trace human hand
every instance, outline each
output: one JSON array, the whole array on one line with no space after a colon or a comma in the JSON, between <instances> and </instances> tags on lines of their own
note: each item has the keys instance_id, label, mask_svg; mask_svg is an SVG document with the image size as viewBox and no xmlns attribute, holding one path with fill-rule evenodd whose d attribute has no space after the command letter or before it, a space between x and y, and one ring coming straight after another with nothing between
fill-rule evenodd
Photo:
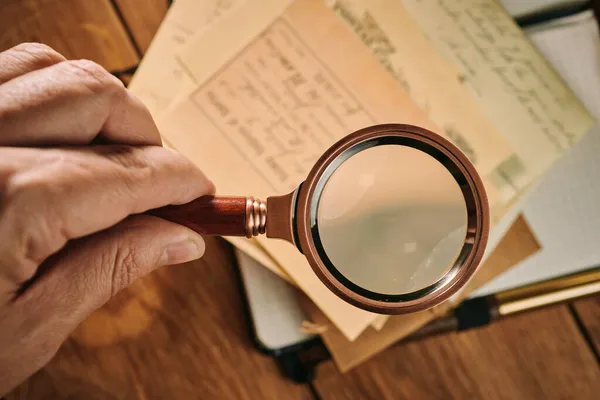
<instances>
[{"instance_id":1,"label":"human hand","mask_svg":"<svg viewBox=\"0 0 600 400\"><path fill-rule=\"evenodd\" d=\"M187 228L141 212L171 204L182 204L214 191L212 183L187 159L175 152L162 147L158 131L147 109L126 90L120 81L91 61L69 61L48 47L35 44L24 44L0 53L0 396L13 388L48 362L73 329L117 292L157 267L186 262L201 257L204 251L204 243L201 237Z\"/></svg>"}]
</instances>

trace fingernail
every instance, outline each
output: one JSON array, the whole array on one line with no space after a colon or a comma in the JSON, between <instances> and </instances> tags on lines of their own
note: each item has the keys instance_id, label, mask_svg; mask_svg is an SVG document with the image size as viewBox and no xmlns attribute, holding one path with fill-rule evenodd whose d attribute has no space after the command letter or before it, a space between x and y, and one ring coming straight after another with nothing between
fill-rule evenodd
<instances>
[{"instance_id":1,"label":"fingernail","mask_svg":"<svg viewBox=\"0 0 600 400\"><path fill-rule=\"evenodd\" d=\"M201 237L193 238L187 237L182 240L175 241L167 246L163 255L162 261L162 265L171 265L184 263L198 259L204 254L205 248L205 244Z\"/></svg>"}]
</instances>

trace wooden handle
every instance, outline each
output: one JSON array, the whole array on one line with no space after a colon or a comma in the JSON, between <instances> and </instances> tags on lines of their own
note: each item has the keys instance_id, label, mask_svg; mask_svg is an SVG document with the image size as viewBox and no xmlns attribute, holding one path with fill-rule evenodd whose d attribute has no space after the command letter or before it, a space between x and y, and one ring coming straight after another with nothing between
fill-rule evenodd
<instances>
[{"instance_id":1,"label":"wooden handle","mask_svg":"<svg viewBox=\"0 0 600 400\"><path fill-rule=\"evenodd\" d=\"M265 232L266 222L266 205L262 202L251 197L238 197L204 196L183 205L172 205L149 211L149 214L183 225L203 235L232 236L242 236L251 237Z\"/></svg>"}]
</instances>

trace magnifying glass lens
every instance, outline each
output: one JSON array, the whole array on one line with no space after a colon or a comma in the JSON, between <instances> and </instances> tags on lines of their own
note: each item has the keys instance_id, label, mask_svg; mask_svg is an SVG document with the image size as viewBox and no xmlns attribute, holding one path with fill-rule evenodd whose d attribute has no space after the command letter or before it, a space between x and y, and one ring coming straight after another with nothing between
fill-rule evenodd
<instances>
[{"instance_id":1,"label":"magnifying glass lens","mask_svg":"<svg viewBox=\"0 0 600 400\"><path fill-rule=\"evenodd\" d=\"M446 166L429 154L417 148L396 144L387 144L370 147L357 151L332 167L332 171L322 187L316 206L316 229L321 248L329 268L362 289L384 295L395 295L411 293L433 285L447 274L455 263L465 243L468 214L465 199L458 183Z\"/></svg>"}]
</instances>

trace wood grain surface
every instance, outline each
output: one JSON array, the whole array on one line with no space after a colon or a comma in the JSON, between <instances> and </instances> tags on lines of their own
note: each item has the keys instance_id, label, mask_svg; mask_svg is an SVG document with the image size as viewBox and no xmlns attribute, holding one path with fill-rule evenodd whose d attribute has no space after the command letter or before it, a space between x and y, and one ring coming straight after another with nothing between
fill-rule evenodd
<instances>
[{"instance_id":1,"label":"wood grain surface","mask_svg":"<svg viewBox=\"0 0 600 400\"><path fill-rule=\"evenodd\" d=\"M311 302L306 300L301 303L313 322L321 326L327 326L327 331L321 335L335 363L341 371L346 371L393 344L434 319L436 315L443 315L449 304L443 304L433 309L413 314L392 316L388 320L380 330L370 328L363 332L354 342L349 342L342 333L331 324L325 315ZM485 282L507 270L512 266L530 256L540 249L539 244L531 232L527 223L523 217L519 216L487 259L460 297L466 297L465 293L471 293Z\"/></svg>"},{"instance_id":2,"label":"wood grain surface","mask_svg":"<svg viewBox=\"0 0 600 400\"><path fill-rule=\"evenodd\" d=\"M340 374L331 361L321 365L313 388L293 384L283 379L273 360L254 349L243 312L243 300L234 270L234 261L230 246L220 239L207 239L207 251L203 260L185 265L164 268L137 282L87 319L65 343L51 362L9 395L7 399L279 399L483 399L596 399L600 390L600 370L589 340L600 349L600 302L597 298L578 301L572 308L561 306L513 317L479 330L443 336L395 346L346 374ZM166 0L1 0L0 5L0 50L25 41L36 41L48 44L69 58L89 58L111 70L125 69L135 65L148 45L166 9Z\"/></svg>"},{"instance_id":3,"label":"wood grain surface","mask_svg":"<svg viewBox=\"0 0 600 400\"><path fill-rule=\"evenodd\" d=\"M324 399L494 399L569 399L588 400L597 399L600 392L600 370L593 355L578 330L566 306L561 306L507 319L482 329L427 339L417 342L398 345L344 375L339 375L332 362L319 367L315 384L316 389Z\"/></svg>"},{"instance_id":4,"label":"wood grain surface","mask_svg":"<svg viewBox=\"0 0 600 400\"><path fill-rule=\"evenodd\" d=\"M129 40L126 32L109 0L1 0L0 5L0 50L4 50L22 42L32 41L47 44L69 59L86 58L99 63L109 70L125 69L135 65L138 61L138 56Z\"/></svg>"},{"instance_id":5,"label":"wood grain surface","mask_svg":"<svg viewBox=\"0 0 600 400\"><path fill-rule=\"evenodd\" d=\"M168 9L169 0L113 0L116 4L125 23L139 51L143 53L147 50L151 43L152 39Z\"/></svg>"},{"instance_id":6,"label":"wood grain surface","mask_svg":"<svg viewBox=\"0 0 600 400\"><path fill-rule=\"evenodd\" d=\"M244 315L240 288L233 267L234 263L232 250L222 239L207 239L207 252L202 260L189 264L164 268L139 281L114 298L84 322L73 334L50 363L10 395L8 399L279 399L311 399L308 388L296 385L281 378L278 368L271 358L257 352L253 347Z\"/></svg>"},{"instance_id":7,"label":"wood grain surface","mask_svg":"<svg viewBox=\"0 0 600 400\"><path fill-rule=\"evenodd\" d=\"M576 301L572 307L576 313L584 331L583 333L590 342L593 347L599 363L600 365L600 296L596 296Z\"/></svg>"}]
</instances>

